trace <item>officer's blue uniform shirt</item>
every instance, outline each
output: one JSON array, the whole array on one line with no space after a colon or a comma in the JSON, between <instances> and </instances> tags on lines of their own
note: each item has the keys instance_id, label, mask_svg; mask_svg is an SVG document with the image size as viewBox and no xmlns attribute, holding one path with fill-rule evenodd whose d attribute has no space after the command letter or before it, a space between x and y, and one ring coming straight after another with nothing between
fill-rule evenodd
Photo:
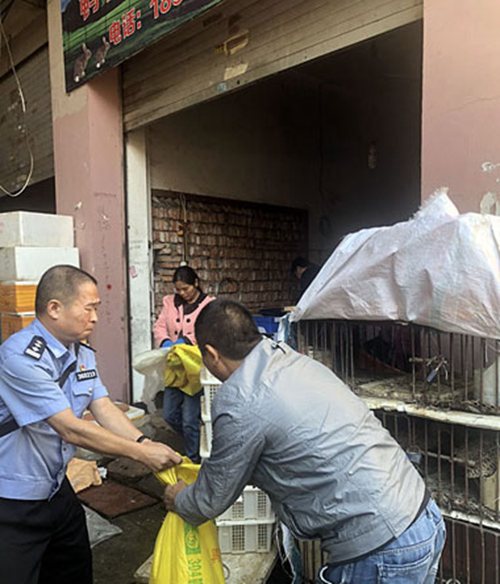
<instances>
[{"instance_id":1,"label":"officer's blue uniform shirt","mask_svg":"<svg viewBox=\"0 0 500 584\"><path fill-rule=\"evenodd\" d=\"M76 357L74 344L67 348L61 343L36 319L32 324L10 337L0 347L0 424L14 418L20 428L0 438L0 498L39 500L49 499L58 491L64 478L67 464L74 455L75 447L63 441L58 433L44 420L70 407L79 418L92 401L109 395L98 376L94 351L84 345L79 345ZM62 389L57 382L65 370L76 361L76 369L71 372Z\"/></svg>"}]
</instances>

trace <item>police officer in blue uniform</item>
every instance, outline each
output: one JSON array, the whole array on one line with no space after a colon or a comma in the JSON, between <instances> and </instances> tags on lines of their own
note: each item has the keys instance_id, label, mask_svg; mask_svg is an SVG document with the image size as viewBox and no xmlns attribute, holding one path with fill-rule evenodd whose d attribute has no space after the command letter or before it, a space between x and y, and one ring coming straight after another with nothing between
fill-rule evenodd
<instances>
[{"instance_id":1,"label":"police officer in blue uniform","mask_svg":"<svg viewBox=\"0 0 500 584\"><path fill-rule=\"evenodd\" d=\"M0 346L0 581L5 584L90 584L92 580L92 561L84 513L65 475L67 465L78 446L113 456L125 456L143 463L155 472L180 463L180 457L166 445L147 439L112 402L98 374L94 350L84 342L96 325L99 300L96 281L90 274L71 266L55 266L44 274L37 289L35 322L12 336ZM82 420L82 414L88 407L99 424Z\"/></svg>"}]
</instances>

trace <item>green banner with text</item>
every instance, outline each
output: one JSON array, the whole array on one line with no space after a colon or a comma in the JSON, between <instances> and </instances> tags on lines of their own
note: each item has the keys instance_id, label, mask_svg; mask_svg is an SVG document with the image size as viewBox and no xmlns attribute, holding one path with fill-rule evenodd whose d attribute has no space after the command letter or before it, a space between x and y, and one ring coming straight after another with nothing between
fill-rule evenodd
<instances>
[{"instance_id":1,"label":"green banner with text","mask_svg":"<svg viewBox=\"0 0 500 584\"><path fill-rule=\"evenodd\" d=\"M221 0L61 0L66 91L69 92L91 79L103 71L118 64L180 26L221 2Z\"/></svg>"}]
</instances>

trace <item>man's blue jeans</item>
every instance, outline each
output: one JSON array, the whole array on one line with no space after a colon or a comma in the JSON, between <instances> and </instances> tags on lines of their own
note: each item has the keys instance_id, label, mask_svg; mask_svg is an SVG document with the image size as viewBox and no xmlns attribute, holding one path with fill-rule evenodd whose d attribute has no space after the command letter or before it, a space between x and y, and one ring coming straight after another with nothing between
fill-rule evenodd
<instances>
[{"instance_id":1,"label":"man's blue jeans","mask_svg":"<svg viewBox=\"0 0 500 584\"><path fill-rule=\"evenodd\" d=\"M437 574L439 561L444 544L446 535L443 518L436 504L431 499L419 518L399 537L380 550L355 563L338 566L326 566L321 569L316 584L434 584Z\"/></svg>"},{"instance_id":2,"label":"man's blue jeans","mask_svg":"<svg viewBox=\"0 0 500 584\"><path fill-rule=\"evenodd\" d=\"M200 460L199 454L200 434L201 412L200 392L194 396L190 396L179 389L174 387L165 387L163 405L163 416L166 422L176 431L183 436L186 454L192 461L198 463Z\"/></svg>"}]
</instances>

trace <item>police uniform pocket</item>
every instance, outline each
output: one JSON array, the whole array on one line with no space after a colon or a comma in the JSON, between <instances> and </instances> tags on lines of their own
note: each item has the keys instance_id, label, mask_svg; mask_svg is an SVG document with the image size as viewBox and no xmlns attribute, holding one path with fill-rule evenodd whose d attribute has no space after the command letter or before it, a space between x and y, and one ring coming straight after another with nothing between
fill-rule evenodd
<instances>
[{"instance_id":1,"label":"police uniform pocket","mask_svg":"<svg viewBox=\"0 0 500 584\"><path fill-rule=\"evenodd\" d=\"M81 417L83 413L88 407L92 400L94 388L94 380L92 379L75 384L72 388L72 408L74 413L77 417Z\"/></svg>"}]
</instances>

